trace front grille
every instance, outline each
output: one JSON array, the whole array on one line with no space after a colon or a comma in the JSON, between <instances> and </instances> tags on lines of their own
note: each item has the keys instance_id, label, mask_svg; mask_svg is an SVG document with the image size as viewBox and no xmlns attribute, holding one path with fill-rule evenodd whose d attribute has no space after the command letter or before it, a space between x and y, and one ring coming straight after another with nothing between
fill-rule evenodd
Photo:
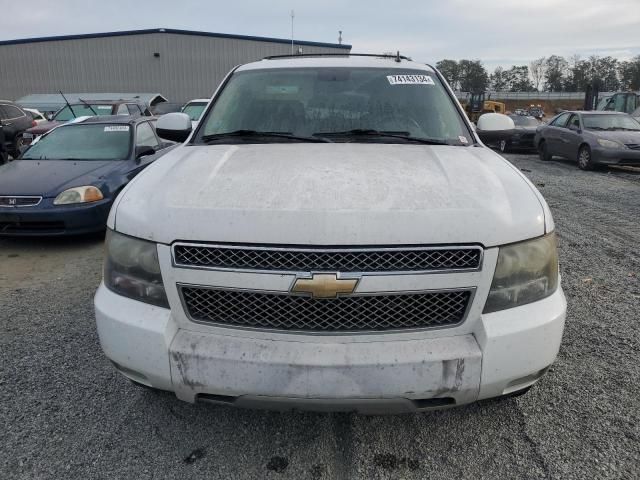
<instances>
[{"instance_id":1,"label":"front grille","mask_svg":"<svg viewBox=\"0 0 640 480\"><path fill-rule=\"evenodd\" d=\"M535 136L535 133L526 133L528 134L524 134L520 137L524 140L533 140Z\"/></svg>"},{"instance_id":2,"label":"front grille","mask_svg":"<svg viewBox=\"0 0 640 480\"><path fill-rule=\"evenodd\" d=\"M259 248L176 244L174 248L174 259L177 266L300 272L321 271L356 272L424 271L443 270L460 270L479 269L482 249L478 247L451 247L445 248L423 247L408 247L368 249L361 248L323 249L278 248L272 247Z\"/></svg>"},{"instance_id":3,"label":"front grille","mask_svg":"<svg viewBox=\"0 0 640 480\"><path fill-rule=\"evenodd\" d=\"M41 201L43 197L37 196L0 196L0 207L21 207L34 206L38 205Z\"/></svg>"},{"instance_id":4,"label":"front grille","mask_svg":"<svg viewBox=\"0 0 640 480\"><path fill-rule=\"evenodd\" d=\"M180 289L187 314L192 320L231 326L292 331L331 332L381 331L452 326L463 322L471 296L471 290L444 291L404 294L356 295L327 299L315 299L310 297L286 294L223 290L181 285Z\"/></svg>"},{"instance_id":5,"label":"front grille","mask_svg":"<svg viewBox=\"0 0 640 480\"><path fill-rule=\"evenodd\" d=\"M634 150L640 150L640 144L625 144L627 148Z\"/></svg>"},{"instance_id":6,"label":"front grille","mask_svg":"<svg viewBox=\"0 0 640 480\"><path fill-rule=\"evenodd\" d=\"M29 221L21 222L10 222L0 221L0 234L5 233L22 234L35 233L60 233L65 231L65 223L60 221L36 222Z\"/></svg>"}]
</instances>

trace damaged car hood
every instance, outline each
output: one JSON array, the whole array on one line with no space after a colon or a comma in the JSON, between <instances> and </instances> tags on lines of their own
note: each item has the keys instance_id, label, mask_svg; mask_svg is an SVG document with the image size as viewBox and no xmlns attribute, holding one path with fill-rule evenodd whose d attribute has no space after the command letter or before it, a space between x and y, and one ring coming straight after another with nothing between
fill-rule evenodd
<instances>
[{"instance_id":1,"label":"damaged car hood","mask_svg":"<svg viewBox=\"0 0 640 480\"><path fill-rule=\"evenodd\" d=\"M178 240L188 241L314 245L363 245L480 243L485 246L505 244L545 234L544 202L529 181L503 158L486 148L396 144L333 143L279 143L256 145L184 145L175 149L138 176L120 196L110 217L109 226L130 235L168 244Z\"/></svg>"}]
</instances>

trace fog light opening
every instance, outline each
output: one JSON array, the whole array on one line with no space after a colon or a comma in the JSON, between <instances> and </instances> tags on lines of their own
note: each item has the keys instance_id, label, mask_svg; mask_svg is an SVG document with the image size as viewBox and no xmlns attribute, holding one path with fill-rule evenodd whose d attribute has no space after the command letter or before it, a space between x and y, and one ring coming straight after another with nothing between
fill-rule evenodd
<instances>
[{"instance_id":1,"label":"fog light opening","mask_svg":"<svg viewBox=\"0 0 640 480\"><path fill-rule=\"evenodd\" d=\"M502 392L502 395L506 395L526 388L532 385L542 377L547 371L550 367L547 367L539 371L521 378L511 381Z\"/></svg>"},{"instance_id":2,"label":"fog light opening","mask_svg":"<svg viewBox=\"0 0 640 480\"><path fill-rule=\"evenodd\" d=\"M153 387L150 381L145 375L141 373L123 366L115 362L112 362L116 369L123 375L133 381L138 383L149 387Z\"/></svg>"}]
</instances>

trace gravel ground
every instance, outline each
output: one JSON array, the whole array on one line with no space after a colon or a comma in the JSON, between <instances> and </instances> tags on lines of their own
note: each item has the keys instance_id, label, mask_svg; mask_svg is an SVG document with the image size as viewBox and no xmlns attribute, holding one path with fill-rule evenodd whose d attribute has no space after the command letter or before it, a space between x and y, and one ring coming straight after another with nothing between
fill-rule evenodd
<instances>
[{"instance_id":1,"label":"gravel ground","mask_svg":"<svg viewBox=\"0 0 640 480\"><path fill-rule=\"evenodd\" d=\"M99 349L92 311L92 297L100 278L102 238L66 240L0 240L0 422L1 428L0 479L103 479L276 478L280 479L485 478L638 478L640 474L640 361L638 318L640 310L640 174L625 172L583 172L567 161L540 162L533 155L508 155L509 159L536 183L551 205L559 234L563 284L569 303L568 321L559 359L544 380L523 397L500 402L492 401L445 411L391 417L370 417L347 414L279 413L185 404L169 394L157 394L134 387L114 371Z\"/></svg>"}]
</instances>

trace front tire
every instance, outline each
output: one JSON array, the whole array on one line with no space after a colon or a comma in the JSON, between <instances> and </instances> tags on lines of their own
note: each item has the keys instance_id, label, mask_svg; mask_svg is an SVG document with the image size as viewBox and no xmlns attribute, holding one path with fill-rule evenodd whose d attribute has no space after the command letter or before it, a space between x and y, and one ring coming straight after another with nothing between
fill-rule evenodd
<instances>
[{"instance_id":1,"label":"front tire","mask_svg":"<svg viewBox=\"0 0 640 480\"><path fill-rule=\"evenodd\" d=\"M545 161L550 161L552 157L552 156L548 151L548 147L546 141L545 142L544 140L539 143L538 147L538 151L540 160Z\"/></svg>"},{"instance_id":2,"label":"front tire","mask_svg":"<svg viewBox=\"0 0 640 480\"><path fill-rule=\"evenodd\" d=\"M593 162L591 150L588 145L584 145L580 147L577 160L578 166L581 170L589 171L594 169L596 167Z\"/></svg>"}]
</instances>

